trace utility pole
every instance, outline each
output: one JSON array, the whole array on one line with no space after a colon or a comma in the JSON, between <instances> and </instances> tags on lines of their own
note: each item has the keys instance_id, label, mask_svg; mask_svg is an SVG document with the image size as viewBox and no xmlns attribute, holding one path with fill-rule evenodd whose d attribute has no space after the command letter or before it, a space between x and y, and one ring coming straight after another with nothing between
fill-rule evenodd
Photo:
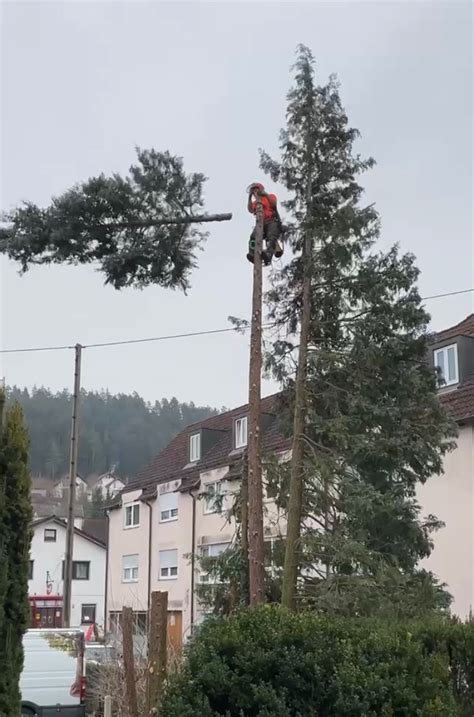
<instances>
[{"instance_id":1,"label":"utility pole","mask_svg":"<svg viewBox=\"0 0 474 717\"><path fill-rule=\"evenodd\" d=\"M262 260L263 238L263 208L260 194L255 194L256 206L256 219L253 273L253 287L251 329L249 379L249 424L248 447L248 499L249 503L248 520L249 570L250 606L258 605L264 601L264 547L263 524L263 503L260 424L261 382L262 358Z\"/></svg>"},{"instance_id":2,"label":"utility pole","mask_svg":"<svg viewBox=\"0 0 474 717\"><path fill-rule=\"evenodd\" d=\"M72 578L73 558L74 526L74 515L77 469L79 428L79 412L81 381L81 368L82 346L76 343L75 350L74 386L70 450L69 491L68 499L66 545L63 599L64 603L63 608L63 623L64 627L70 627L71 611Z\"/></svg>"},{"instance_id":3,"label":"utility pole","mask_svg":"<svg viewBox=\"0 0 474 717\"><path fill-rule=\"evenodd\" d=\"M2 431L3 425L3 415L5 403L6 396L5 395L5 382L4 378L0 378L0 436Z\"/></svg>"}]
</instances>

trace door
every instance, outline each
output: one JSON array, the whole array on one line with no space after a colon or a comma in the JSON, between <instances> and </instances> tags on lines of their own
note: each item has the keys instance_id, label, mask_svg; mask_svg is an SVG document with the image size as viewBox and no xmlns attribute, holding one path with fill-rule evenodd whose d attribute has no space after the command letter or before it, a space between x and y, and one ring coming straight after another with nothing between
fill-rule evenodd
<instances>
[{"instance_id":1,"label":"door","mask_svg":"<svg viewBox=\"0 0 474 717\"><path fill-rule=\"evenodd\" d=\"M174 655L179 655L182 648L182 611L168 611L168 650L171 661Z\"/></svg>"},{"instance_id":2,"label":"door","mask_svg":"<svg viewBox=\"0 0 474 717\"><path fill-rule=\"evenodd\" d=\"M40 606L32 605L31 614L31 627L36 628L62 628L62 607L52 606Z\"/></svg>"}]
</instances>

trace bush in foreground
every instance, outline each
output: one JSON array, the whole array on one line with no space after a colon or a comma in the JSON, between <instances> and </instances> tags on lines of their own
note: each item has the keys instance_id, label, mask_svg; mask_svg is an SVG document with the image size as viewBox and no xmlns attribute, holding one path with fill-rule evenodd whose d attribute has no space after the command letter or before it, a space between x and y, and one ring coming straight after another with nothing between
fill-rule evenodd
<instances>
[{"instance_id":1,"label":"bush in foreground","mask_svg":"<svg viewBox=\"0 0 474 717\"><path fill-rule=\"evenodd\" d=\"M395 623L361 619L333 619L309 613L291 614L278 607L265 606L256 610L246 610L234 617L209 620L199 630L188 649L182 670L170 678L160 713L164 717L344 717L447 717L453 716L466 717L474 715L474 624L416 623Z\"/></svg>"}]
</instances>

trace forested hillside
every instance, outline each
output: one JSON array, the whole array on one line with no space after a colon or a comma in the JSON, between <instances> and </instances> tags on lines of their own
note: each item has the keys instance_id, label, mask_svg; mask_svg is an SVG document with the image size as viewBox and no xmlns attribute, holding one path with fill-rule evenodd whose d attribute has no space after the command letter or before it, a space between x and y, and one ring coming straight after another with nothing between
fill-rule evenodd
<instances>
[{"instance_id":1,"label":"forested hillside","mask_svg":"<svg viewBox=\"0 0 474 717\"><path fill-rule=\"evenodd\" d=\"M131 477L161 449L166 445L173 436L188 424L198 421L218 412L210 407L199 407L191 403L180 403L176 398L158 400L152 405L136 394L128 395L123 394L113 395L107 392L91 392L83 391L81 397L81 410L79 457L79 473L84 476L105 472L115 467L115 472L122 477ZM8 400L17 400L23 407L31 442L30 465L33 474L56 478L67 472L68 468L72 402L71 394L67 391L53 393L45 388L35 388L31 391L10 386L7 390Z\"/></svg>"}]
</instances>

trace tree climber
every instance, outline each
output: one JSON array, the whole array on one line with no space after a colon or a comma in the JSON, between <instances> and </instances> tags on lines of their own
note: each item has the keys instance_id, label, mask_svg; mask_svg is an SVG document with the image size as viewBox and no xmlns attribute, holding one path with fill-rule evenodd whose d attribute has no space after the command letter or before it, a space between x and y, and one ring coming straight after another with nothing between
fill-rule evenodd
<instances>
[{"instance_id":1,"label":"tree climber","mask_svg":"<svg viewBox=\"0 0 474 717\"><path fill-rule=\"evenodd\" d=\"M265 248L262 252L262 260L267 267L271 263L273 256L280 258L283 253L283 247L281 239L283 232L282 222L278 212L276 195L265 193L264 186L260 183L252 183L248 189L248 202L247 207L249 212L256 215L257 207L257 197L261 198L263 213L263 236L265 243ZM247 258L250 262L254 262L255 242L255 227L250 237Z\"/></svg>"}]
</instances>

